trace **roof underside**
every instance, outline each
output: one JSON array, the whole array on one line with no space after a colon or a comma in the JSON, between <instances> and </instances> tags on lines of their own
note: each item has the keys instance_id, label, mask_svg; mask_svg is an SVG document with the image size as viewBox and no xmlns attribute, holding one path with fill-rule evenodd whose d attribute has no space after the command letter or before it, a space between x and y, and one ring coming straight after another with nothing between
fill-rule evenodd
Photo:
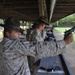
<instances>
[{"instance_id":1,"label":"roof underside","mask_svg":"<svg viewBox=\"0 0 75 75\"><path fill-rule=\"evenodd\" d=\"M72 14L75 13L75 0L57 0L56 3L53 14L52 18L52 22L54 22L60 19Z\"/></svg>"},{"instance_id":2,"label":"roof underside","mask_svg":"<svg viewBox=\"0 0 75 75\"><path fill-rule=\"evenodd\" d=\"M21 20L31 21L32 22L36 20L38 19L36 18L38 18L40 14L38 13L40 12L39 9L40 8L42 7L39 7L40 2L39 4L38 0L0 0L0 18L4 19L10 16L13 16ZM51 22L54 22L62 18L71 14L75 13L75 0L56 0L56 1L53 12L51 20ZM46 3L47 15L49 21L51 14L50 16L51 10L51 0L45 0Z\"/></svg>"}]
</instances>

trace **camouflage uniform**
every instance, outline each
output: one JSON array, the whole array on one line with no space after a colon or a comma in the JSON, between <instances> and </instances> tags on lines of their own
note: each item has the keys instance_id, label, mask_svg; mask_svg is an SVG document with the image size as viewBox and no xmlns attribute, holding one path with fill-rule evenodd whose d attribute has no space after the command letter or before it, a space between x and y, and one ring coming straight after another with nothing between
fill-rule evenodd
<instances>
[{"instance_id":1,"label":"camouflage uniform","mask_svg":"<svg viewBox=\"0 0 75 75\"><path fill-rule=\"evenodd\" d=\"M0 44L0 50L1 48L0 53L0 75L30 75L29 65L28 64L27 55L40 59L43 57L54 56L63 52L62 48L63 50L65 47L65 43L66 42L62 41L57 42L58 48L56 47L56 43L54 41L48 42L39 42L34 44L33 42L24 42L20 40L12 40L5 38L4 38L2 42Z\"/></svg>"},{"instance_id":2,"label":"camouflage uniform","mask_svg":"<svg viewBox=\"0 0 75 75\"><path fill-rule=\"evenodd\" d=\"M45 38L47 35L46 36L46 31L45 30L41 31L40 30L36 28L33 32L31 36L31 40L34 41L39 42L43 42ZM38 70L39 66L38 64L40 63L38 63L34 65L35 61L36 63L38 59L36 58L30 57L29 60L29 64L31 71L32 75L36 75L36 71ZM63 43L61 42L60 41L61 45L61 47ZM54 43L54 40L53 41ZM51 42L51 41L50 40L50 42ZM56 43L56 45L57 45L57 44ZM41 50L41 49L40 48L40 50ZM46 49L45 50L46 52ZM52 48L52 50L53 50L53 49Z\"/></svg>"},{"instance_id":3,"label":"camouflage uniform","mask_svg":"<svg viewBox=\"0 0 75 75\"><path fill-rule=\"evenodd\" d=\"M31 39L32 41L36 41L40 42L44 41L45 35L46 37L46 32L45 31L41 32L39 29L35 29L31 35ZM44 35L43 36L43 34L44 34Z\"/></svg>"}]
</instances>

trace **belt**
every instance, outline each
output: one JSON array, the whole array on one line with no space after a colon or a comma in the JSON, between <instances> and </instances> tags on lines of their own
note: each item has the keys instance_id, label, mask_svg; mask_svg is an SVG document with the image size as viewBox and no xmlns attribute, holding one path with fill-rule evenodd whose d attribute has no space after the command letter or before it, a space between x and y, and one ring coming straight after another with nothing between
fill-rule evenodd
<instances>
[{"instance_id":1,"label":"belt","mask_svg":"<svg viewBox=\"0 0 75 75\"><path fill-rule=\"evenodd\" d=\"M61 70L59 66L54 66L56 67L51 67L47 69L48 68L42 67L38 68L40 69L48 72L57 71Z\"/></svg>"}]
</instances>

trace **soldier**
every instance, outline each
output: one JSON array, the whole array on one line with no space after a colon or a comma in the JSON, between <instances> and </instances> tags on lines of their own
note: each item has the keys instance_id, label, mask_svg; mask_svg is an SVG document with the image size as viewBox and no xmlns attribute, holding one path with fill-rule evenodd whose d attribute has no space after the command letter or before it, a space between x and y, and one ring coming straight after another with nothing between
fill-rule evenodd
<instances>
[{"instance_id":1,"label":"soldier","mask_svg":"<svg viewBox=\"0 0 75 75\"><path fill-rule=\"evenodd\" d=\"M47 23L48 26L48 24L46 18L47 17L41 16L35 23L34 21L33 28L34 28L32 33L31 36L31 41L32 41L36 42L34 41L39 42L45 41L44 40L46 36L46 31L44 29ZM31 71L32 73L32 75L36 75L36 71L38 70L39 65L37 66L38 63L34 65L35 61L36 63L37 58L30 57L29 59L30 63L29 61Z\"/></svg>"},{"instance_id":2,"label":"soldier","mask_svg":"<svg viewBox=\"0 0 75 75\"><path fill-rule=\"evenodd\" d=\"M10 17L5 20L4 29L4 37L0 44L0 75L31 75L30 72L29 66L28 63L27 56L30 56L40 59L43 57L54 56L62 53L63 52L62 48L63 50L66 46L68 44L72 42L72 35L67 36L65 39L58 42L57 43L57 47L56 44L54 41L48 42L47 41L43 42L34 42L36 43L32 42L24 42L19 39L20 23L16 18Z\"/></svg>"},{"instance_id":3,"label":"soldier","mask_svg":"<svg viewBox=\"0 0 75 75\"><path fill-rule=\"evenodd\" d=\"M54 41L57 42L56 41L49 38L50 40L45 39L46 36L47 38L46 31L44 29L47 24L48 26L48 24L47 20L45 16L40 16L42 17L38 17L40 18L34 23L36 26L31 36L32 36L31 39L32 41L41 42L45 40L46 41ZM39 67L40 60L39 60L36 58L30 57L30 58L29 62L30 60L30 66L32 74L32 75L36 75L36 73ZM60 42L62 46L62 44L64 43ZM56 44L56 45L57 45L58 44ZM34 66L34 64L35 64L35 65Z\"/></svg>"},{"instance_id":4,"label":"soldier","mask_svg":"<svg viewBox=\"0 0 75 75\"><path fill-rule=\"evenodd\" d=\"M48 26L48 24L45 17L43 16L41 16L35 23L36 27L33 32L32 35L31 40L41 42L42 40L43 42L46 35L46 31L45 33L44 29L47 23Z\"/></svg>"}]
</instances>

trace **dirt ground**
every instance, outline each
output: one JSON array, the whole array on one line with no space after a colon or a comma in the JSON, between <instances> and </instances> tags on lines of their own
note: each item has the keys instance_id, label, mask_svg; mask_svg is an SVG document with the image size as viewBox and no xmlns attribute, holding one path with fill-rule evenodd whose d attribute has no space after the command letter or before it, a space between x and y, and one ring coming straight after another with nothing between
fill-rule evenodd
<instances>
[{"instance_id":1,"label":"dirt ground","mask_svg":"<svg viewBox=\"0 0 75 75\"><path fill-rule=\"evenodd\" d=\"M72 43L66 46L66 53L64 53L65 58L69 66L72 71L73 75L75 75L75 42ZM54 33L55 36L57 40L59 40L63 39L63 34L61 34L55 30Z\"/></svg>"}]
</instances>

